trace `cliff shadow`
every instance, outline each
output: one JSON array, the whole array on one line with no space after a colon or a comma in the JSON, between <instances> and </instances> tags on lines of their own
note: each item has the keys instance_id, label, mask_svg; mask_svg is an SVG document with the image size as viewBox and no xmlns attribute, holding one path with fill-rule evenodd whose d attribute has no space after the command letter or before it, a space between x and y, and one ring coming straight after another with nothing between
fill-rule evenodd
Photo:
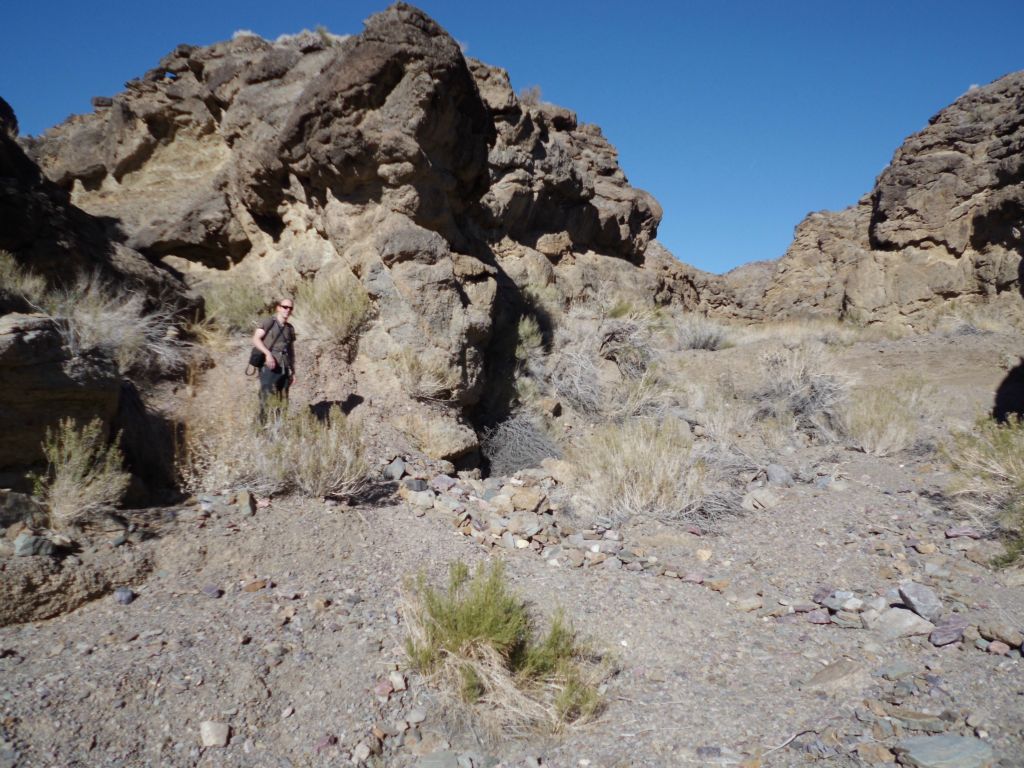
<instances>
[{"instance_id":1,"label":"cliff shadow","mask_svg":"<svg viewBox=\"0 0 1024 768\"><path fill-rule=\"evenodd\" d=\"M1021 358L1020 363L1009 371L995 392L994 405L992 411L992 416L997 422L1005 424L1009 422L1011 418L1018 419L1024 419L1024 358Z\"/></svg>"}]
</instances>

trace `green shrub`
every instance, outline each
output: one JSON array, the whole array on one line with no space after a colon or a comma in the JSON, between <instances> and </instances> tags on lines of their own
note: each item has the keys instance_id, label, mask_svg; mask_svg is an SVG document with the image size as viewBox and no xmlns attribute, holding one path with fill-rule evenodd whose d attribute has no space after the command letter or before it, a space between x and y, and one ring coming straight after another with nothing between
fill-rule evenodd
<instances>
[{"instance_id":1,"label":"green shrub","mask_svg":"<svg viewBox=\"0 0 1024 768\"><path fill-rule=\"evenodd\" d=\"M489 570L482 564L471 577L468 566L458 561L451 566L447 590L432 588L422 574L411 586L407 599L406 617L411 631L405 646L413 665L440 685L444 693L454 693L463 704L475 706L475 713L504 730L543 725L555 729L593 716L601 706L593 669L587 666L588 656L562 614L555 615L548 632L539 638L525 602L510 591L500 561L495 561Z\"/></svg>"},{"instance_id":2,"label":"green shrub","mask_svg":"<svg viewBox=\"0 0 1024 768\"><path fill-rule=\"evenodd\" d=\"M42 447L48 466L45 474L34 477L35 492L49 508L51 525L56 528L64 528L99 509L118 504L128 487L130 475L123 470L123 456L117 445L119 435L111 445L106 442L103 423L97 417L81 428L74 419L61 419L56 429L48 428Z\"/></svg>"},{"instance_id":3,"label":"green shrub","mask_svg":"<svg viewBox=\"0 0 1024 768\"><path fill-rule=\"evenodd\" d=\"M978 421L973 431L956 433L943 450L957 476L950 489L978 518L983 525L998 532L1004 540L1007 548L1007 556L999 564L1009 564L1019 559L1024 552L1024 422L1016 420L1001 425L989 417Z\"/></svg>"}]
</instances>

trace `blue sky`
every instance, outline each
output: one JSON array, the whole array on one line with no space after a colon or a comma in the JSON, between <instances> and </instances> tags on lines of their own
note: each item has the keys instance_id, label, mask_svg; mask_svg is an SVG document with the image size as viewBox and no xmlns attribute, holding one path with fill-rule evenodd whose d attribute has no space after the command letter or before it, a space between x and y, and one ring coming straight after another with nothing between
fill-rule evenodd
<instances>
[{"instance_id":1,"label":"blue sky","mask_svg":"<svg viewBox=\"0 0 1024 768\"><path fill-rule=\"evenodd\" d=\"M666 211L658 237L680 260L717 273L749 261L778 258L789 244L794 227L809 211L844 208L866 193L905 137L924 127L931 116L970 88L1024 67L1024 0L827 0L626 2L606 0L518 0L514 3L483 0L422 0L419 4L463 44L468 55L508 69L515 89L539 85L544 99L575 110L582 121L596 123L619 150L621 164L632 183L653 193ZM77 112L88 111L91 96L114 94L179 43L210 44L245 28L269 38L322 24L336 33L359 33L364 19L387 4L362 0L292 0L274 3L251 0L38 1L9 3L0 32L0 94L13 105L25 134L35 134Z\"/></svg>"}]
</instances>

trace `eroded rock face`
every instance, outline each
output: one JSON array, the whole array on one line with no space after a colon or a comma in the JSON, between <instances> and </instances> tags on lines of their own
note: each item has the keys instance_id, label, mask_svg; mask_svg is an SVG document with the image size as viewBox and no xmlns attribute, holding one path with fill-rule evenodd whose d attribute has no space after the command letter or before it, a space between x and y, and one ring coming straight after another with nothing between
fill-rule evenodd
<instances>
[{"instance_id":1,"label":"eroded rock face","mask_svg":"<svg viewBox=\"0 0 1024 768\"><path fill-rule=\"evenodd\" d=\"M47 426L54 426L58 418L75 418L80 425L99 417L107 424L117 408L120 380L114 361L100 357L70 357L53 320L45 316L11 313L0 317L0 391L8 393L0 412L0 485L22 485L24 468L44 460L41 444Z\"/></svg>"},{"instance_id":2,"label":"eroded rock face","mask_svg":"<svg viewBox=\"0 0 1024 768\"><path fill-rule=\"evenodd\" d=\"M651 196L628 185L614 151L595 126L579 125L571 112L548 104L523 104L513 95L506 72L464 58L457 43L427 15L402 2L368 19L363 34L345 39L306 33L272 43L250 35L204 48L181 46L113 99L98 101L94 114L74 117L32 143L32 154L50 181L61 186L84 211L116 221L128 246L179 270L190 282L203 282L238 269L274 289L291 290L300 280L347 270L358 277L374 302L377 320L362 349L367 356L386 363L400 349L449 368L453 403L468 409L481 397L497 305L514 303L526 279L561 280L563 299L588 289L597 275L625 268L639 292L660 285L641 268L662 212Z\"/></svg>"},{"instance_id":3,"label":"eroded rock face","mask_svg":"<svg viewBox=\"0 0 1024 768\"><path fill-rule=\"evenodd\" d=\"M758 318L816 314L866 321L913 320L949 300L981 298L1019 289L1018 273L1024 242L1024 71L972 90L932 118L928 127L907 139L877 181L873 191L846 211L812 213L799 225L793 243L777 265L756 307L737 308L736 315Z\"/></svg>"}]
</instances>

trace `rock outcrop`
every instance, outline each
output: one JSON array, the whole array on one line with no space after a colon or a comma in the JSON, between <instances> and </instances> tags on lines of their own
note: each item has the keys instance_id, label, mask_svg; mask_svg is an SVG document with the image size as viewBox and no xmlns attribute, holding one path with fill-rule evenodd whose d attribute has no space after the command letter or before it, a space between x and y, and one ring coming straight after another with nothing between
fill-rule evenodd
<instances>
[{"instance_id":1,"label":"rock outcrop","mask_svg":"<svg viewBox=\"0 0 1024 768\"><path fill-rule=\"evenodd\" d=\"M774 318L813 314L871 322L890 320L914 322L948 301L981 299L1020 289L1019 272L1024 243L1024 71L971 90L931 119L928 127L907 139L878 179L872 192L844 211L811 213L797 228L794 241L766 281L741 269L739 281L763 286L763 293L755 305L729 307L725 312L753 318Z\"/></svg>"},{"instance_id":2,"label":"rock outcrop","mask_svg":"<svg viewBox=\"0 0 1024 768\"><path fill-rule=\"evenodd\" d=\"M591 291L609 276L647 298L672 281L642 268L662 212L653 197L628 185L614 150L596 126L580 125L572 112L549 104L523 104L512 91L506 72L463 57L458 44L426 14L402 2L369 19L361 35L345 38L305 33L271 42L249 35L204 48L180 46L116 97L94 100L95 113L74 117L29 144L31 152L49 181L67 191L73 204L117 224L126 245L183 274L192 285L245 274L265 286L268 294L294 290L302 281L346 271L357 277L374 301L377 320L363 338L359 351L382 371L399 349L446 369L456 417L480 401L498 308L514 315L527 285L555 286L560 302ZM474 451L475 440L459 439L456 454Z\"/></svg>"}]
</instances>

